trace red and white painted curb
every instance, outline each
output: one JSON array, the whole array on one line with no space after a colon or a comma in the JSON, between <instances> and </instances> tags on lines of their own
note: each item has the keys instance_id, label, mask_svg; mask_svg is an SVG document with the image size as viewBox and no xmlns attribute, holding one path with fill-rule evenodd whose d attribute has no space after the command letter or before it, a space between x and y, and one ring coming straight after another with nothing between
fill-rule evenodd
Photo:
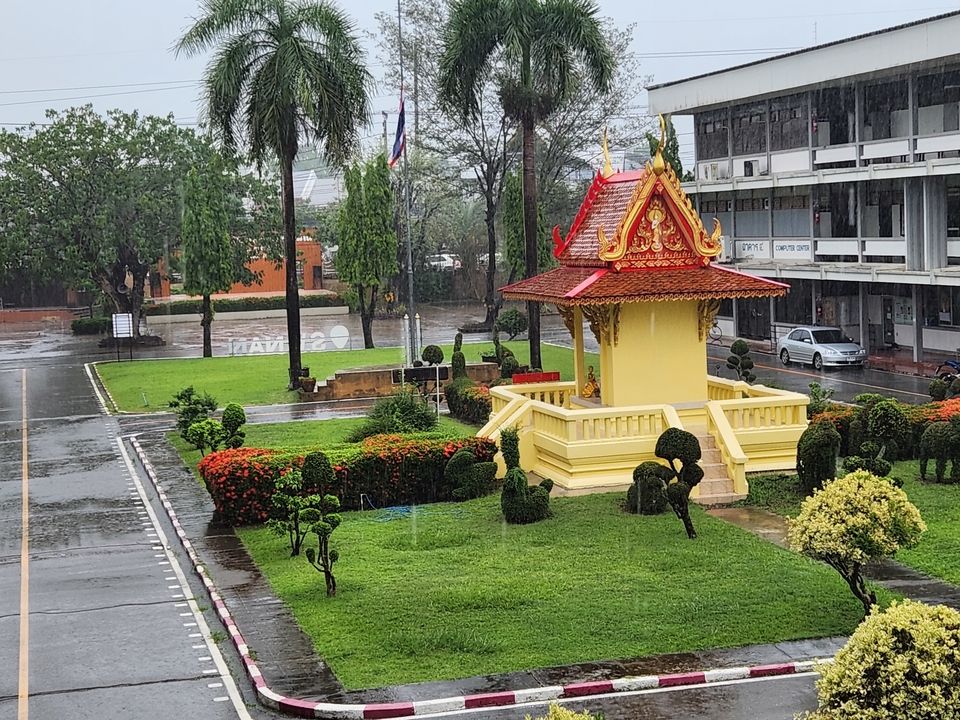
<instances>
[{"instance_id":1,"label":"red and white painted curb","mask_svg":"<svg viewBox=\"0 0 960 720\"><path fill-rule=\"evenodd\" d=\"M149 459L136 438L131 438L131 443L157 492L159 499L197 574L204 584L213 606L233 641L261 703L275 710L298 717L315 718L350 718L358 720L414 717L430 714L472 709L496 707L626 692L705 685L741 680L758 679L812 672L820 664L830 663L831 659L822 659L747 667L722 668L708 671L629 677L509 691L406 702L370 704L343 704L308 701L280 695L269 688L232 616L181 525Z\"/></svg>"}]
</instances>

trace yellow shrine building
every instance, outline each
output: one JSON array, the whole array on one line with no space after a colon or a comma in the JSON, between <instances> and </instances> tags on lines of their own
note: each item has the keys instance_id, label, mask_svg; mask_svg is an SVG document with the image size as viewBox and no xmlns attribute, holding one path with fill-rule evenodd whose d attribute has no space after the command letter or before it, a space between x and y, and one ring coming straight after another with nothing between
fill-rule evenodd
<instances>
[{"instance_id":1,"label":"yellow shrine building","mask_svg":"<svg viewBox=\"0 0 960 720\"><path fill-rule=\"evenodd\" d=\"M670 426L687 430L700 437L705 475L690 497L704 504L724 504L746 496L748 473L794 469L798 437L806 427L807 396L707 375L706 342L722 299L786 295L786 285L712 264L721 250L719 221L709 235L672 169L659 152L642 171L613 173L608 162L595 178L566 237L554 229L554 253L560 267L503 288L505 298L555 304L573 338L576 380L567 382L492 387L492 414L478 435L498 439L500 427L516 426L520 431L522 468L554 481L559 495L627 489L637 464L653 459L657 437ZM584 359L584 320L599 345L598 378L591 377Z\"/></svg>"}]
</instances>

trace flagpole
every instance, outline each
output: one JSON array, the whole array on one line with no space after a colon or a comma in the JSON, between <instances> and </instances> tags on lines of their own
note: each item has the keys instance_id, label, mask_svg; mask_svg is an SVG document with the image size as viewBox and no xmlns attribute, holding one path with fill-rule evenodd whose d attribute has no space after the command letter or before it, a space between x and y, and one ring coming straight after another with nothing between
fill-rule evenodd
<instances>
[{"instance_id":1,"label":"flagpole","mask_svg":"<svg viewBox=\"0 0 960 720\"><path fill-rule=\"evenodd\" d=\"M407 152L406 133L406 127L404 124L404 138L402 150L402 167L405 202L405 237L408 291L407 315L410 325L408 335L410 346L410 356L412 361L418 359L415 335L413 324L415 313L413 264L411 230L411 198ZM403 44L401 5L401 0L397 0L398 24L398 51L400 74L400 90L402 99L404 88Z\"/></svg>"}]
</instances>

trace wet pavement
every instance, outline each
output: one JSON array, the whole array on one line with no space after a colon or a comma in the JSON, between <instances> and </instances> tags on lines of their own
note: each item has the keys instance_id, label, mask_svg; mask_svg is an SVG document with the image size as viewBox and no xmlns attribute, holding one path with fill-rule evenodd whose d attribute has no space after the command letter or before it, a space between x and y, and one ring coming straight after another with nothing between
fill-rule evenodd
<instances>
[{"instance_id":1,"label":"wet pavement","mask_svg":"<svg viewBox=\"0 0 960 720\"><path fill-rule=\"evenodd\" d=\"M220 673L193 625L184 591L175 578L160 539L118 453L116 420L101 415L83 369L85 343L60 334L57 327L5 328L0 332L0 668L0 716L87 719L182 717L216 720L239 717L231 702L217 699L227 695ZM21 563L23 532L21 505L25 485L28 489L28 563ZM23 482L22 404L26 403L28 480ZM29 569L29 581L22 593L21 571ZM30 695L24 700L17 697L26 686Z\"/></svg>"},{"instance_id":2,"label":"wet pavement","mask_svg":"<svg viewBox=\"0 0 960 720\"><path fill-rule=\"evenodd\" d=\"M893 560L884 560L867 566L865 573L870 580L892 591L914 600L934 605L941 604L960 610L960 587L931 577ZM710 514L740 527L782 547L788 547L786 520L782 517L764 510L755 508L715 508L706 511Z\"/></svg>"}]
</instances>

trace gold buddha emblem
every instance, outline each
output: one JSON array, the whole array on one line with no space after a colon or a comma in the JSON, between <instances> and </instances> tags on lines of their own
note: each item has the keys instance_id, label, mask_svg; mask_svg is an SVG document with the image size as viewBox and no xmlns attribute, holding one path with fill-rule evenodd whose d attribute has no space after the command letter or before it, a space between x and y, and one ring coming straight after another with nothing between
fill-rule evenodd
<instances>
[{"instance_id":1,"label":"gold buddha emblem","mask_svg":"<svg viewBox=\"0 0 960 720\"><path fill-rule=\"evenodd\" d=\"M582 396L587 399L600 396L600 385L595 375L594 368L593 366L588 366L587 380L582 389Z\"/></svg>"}]
</instances>

